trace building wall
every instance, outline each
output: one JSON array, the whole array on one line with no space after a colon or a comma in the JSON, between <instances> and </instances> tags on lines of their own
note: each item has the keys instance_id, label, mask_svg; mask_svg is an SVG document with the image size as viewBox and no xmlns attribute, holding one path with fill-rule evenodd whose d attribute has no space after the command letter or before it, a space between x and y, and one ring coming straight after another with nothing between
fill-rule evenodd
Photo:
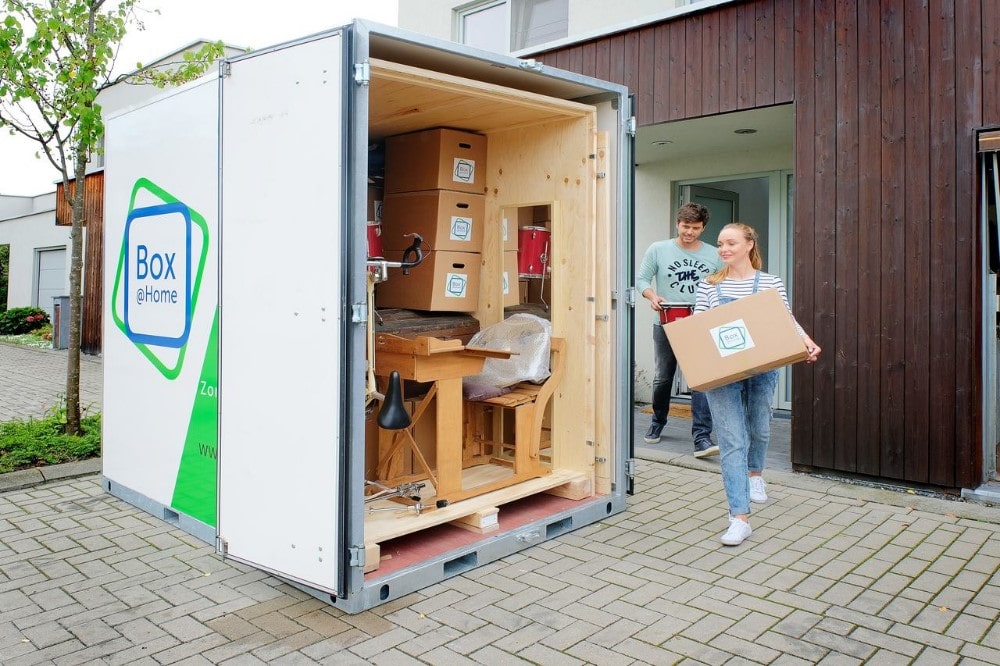
<instances>
[{"instance_id":1,"label":"building wall","mask_svg":"<svg viewBox=\"0 0 1000 666\"><path fill-rule=\"evenodd\" d=\"M666 12L689 5L717 4L719 0L704 0L692 3L687 0L620 0L614 3L603 0L568 0L569 37L600 31L610 26L623 26L656 16L661 16ZM400 0L398 20L399 27L446 40L454 39L454 10L470 4L470 0Z\"/></svg>"},{"instance_id":2,"label":"building wall","mask_svg":"<svg viewBox=\"0 0 1000 666\"><path fill-rule=\"evenodd\" d=\"M622 83L635 93L639 125L791 102L795 104L794 282L796 316L826 350L819 364L795 366L794 376L793 463L801 468L823 468L944 487L976 487L982 482L980 288L974 134L977 127L1000 125L1000 6L995 0L920 2L905 0L749 0L731 3L669 21L535 55L545 63Z\"/></svg>"},{"instance_id":3,"label":"building wall","mask_svg":"<svg viewBox=\"0 0 1000 666\"><path fill-rule=\"evenodd\" d=\"M10 260L8 280L8 308L33 306L36 263L36 251L40 249L66 248L66 258L65 274L66 278L65 291L69 291L70 229L57 227L54 222L55 194L51 193L35 197L16 197L31 200L30 213L0 218L0 244L10 244ZM0 197L0 211L10 212L2 203L8 197ZM43 309L51 310L52 303L48 303Z\"/></svg>"}]
</instances>

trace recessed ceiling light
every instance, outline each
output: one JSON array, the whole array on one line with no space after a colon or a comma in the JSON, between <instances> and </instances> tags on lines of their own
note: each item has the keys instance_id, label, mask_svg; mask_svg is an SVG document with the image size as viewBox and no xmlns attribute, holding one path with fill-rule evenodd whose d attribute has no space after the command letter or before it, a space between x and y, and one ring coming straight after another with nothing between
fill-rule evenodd
<instances>
[{"instance_id":1,"label":"recessed ceiling light","mask_svg":"<svg viewBox=\"0 0 1000 666\"><path fill-rule=\"evenodd\" d=\"M662 146L674 143L670 140L655 140L657 141L653 141L651 145L658 146Z\"/></svg>"},{"instance_id":2,"label":"recessed ceiling light","mask_svg":"<svg viewBox=\"0 0 1000 666\"><path fill-rule=\"evenodd\" d=\"M739 134L752 134L757 132L757 130L752 128L740 128L742 129L738 129L734 130L734 133Z\"/></svg>"}]
</instances>

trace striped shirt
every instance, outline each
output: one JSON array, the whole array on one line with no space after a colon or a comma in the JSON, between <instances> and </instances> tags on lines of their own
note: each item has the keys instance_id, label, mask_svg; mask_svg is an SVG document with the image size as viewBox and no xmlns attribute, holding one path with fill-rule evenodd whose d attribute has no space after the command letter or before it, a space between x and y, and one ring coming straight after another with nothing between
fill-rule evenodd
<instances>
[{"instance_id":1,"label":"striped shirt","mask_svg":"<svg viewBox=\"0 0 1000 666\"><path fill-rule=\"evenodd\" d=\"M727 278L718 284L719 290L713 285L704 280L699 281L696 290L696 301L694 309L695 313L702 312L720 305L718 291L725 297L736 299L751 295L754 291L755 275L746 279L738 280ZM791 309L788 302L785 287L780 277L761 271L757 290L762 291L766 289L777 289L785 306L791 315ZM804 331L792 314L792 318L800 335L805 335Z\"/></svg>"}]
</instances>

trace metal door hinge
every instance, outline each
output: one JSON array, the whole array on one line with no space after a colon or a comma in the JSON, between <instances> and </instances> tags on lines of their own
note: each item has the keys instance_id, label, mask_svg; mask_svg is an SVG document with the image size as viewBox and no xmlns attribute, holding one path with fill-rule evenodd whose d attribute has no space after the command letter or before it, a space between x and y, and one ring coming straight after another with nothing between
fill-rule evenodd
<instances>
[{"instance_id":1,"label":"metal door hinge","mask_svg":"<svg viewBox=\"0 0 1000 666\"><path fill-rule=\"evenodd\" d=\"M353 546L348 548L349 558L349 566L354 567L363 567L365 564L365 550L364 546Z\"/></svg>"},{"instance_id":2,"label":"metal door hinge","mask_svg":"<svg viewBox=\"0 0 1000 666\"><path fill-rule=\"evenodd\" d=\"M628 287L625 292L625 300L627 305L634 308L636 303L636 287Z\"/></svg>"},{"instance_id":3,"label":"metal door hinge","mask_svg":"<svg viewBox=\"0 0 1000 666\"><path fill-rule=\"evenodd\" d=\"M364 62L355 64L355 80L356 84L366 88L369 85L371 76L370 71L370 62Z\"/></svg>"},{"instance_id":4,"label":"metal door hinge","mask_svg":"<svg viewBox=\"0 0 1000 666\"><path fill-rule=\"evenodd\" d=\"M628 478L634 478L635 474L636 466L636 459L628 459L626 462L626 467L625 471Z\"/></svg>"},{"instance_id":5,"label":"metal door hinge","mask_svg":"<svg viewBox=\"0 0 1000 666\"><path fill-rule=\"evenodd\" d=\"M625 130L628 134L630 136L634 138L636 134L636 116L631 116L625 120Z\"/></svg>"},{"instance_id":6,"label":"metal door hinge","mask_svg":"<svg viewBox=\"0 0 1000 666\"><path fill-rule=\"evenodd\" d=\"M231 71L231 63L227 61L222 63L220 70L221 75L223 78L227 78L231 76L232 72Z\"/></svg>"},{"instance_id":7,"label":"metal door hinge","mask_svg":"<svg viewBox=\"0 0 1000 666\"><path fill-rule=\"evenodd\" d=\"M228 541L220 537L217 537L216 542L216 546L217 554L221 555L224 558L226 558L228 554Z\"/></svg>"},{"instance_id":8,"label":"metal door hinge","mask_svg":"<svg viewBox=\"0 0 1000 666\"><path fill-rule=\"evenodd\" d=\"M541 72L543 65L542 63L533 59L523 59L519 61L519 66L523 69L532 71L537 72Z\"/></svg>"},{"instance_id":9,"label":"metal door hinge","mask_svg":"<svg viewBox=\"0 0 1000 666\"><path fill-rule=\"evenodd\" d=\"M367 323L367 303L354 303L351 307L351 319L352 323Z\"/></svg>"}]
</instances>

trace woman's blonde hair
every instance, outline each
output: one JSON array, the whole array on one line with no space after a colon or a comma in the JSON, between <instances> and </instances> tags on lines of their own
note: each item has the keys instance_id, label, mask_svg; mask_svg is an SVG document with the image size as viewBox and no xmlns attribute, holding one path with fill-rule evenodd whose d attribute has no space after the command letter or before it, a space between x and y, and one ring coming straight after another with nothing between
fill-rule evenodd
<instances>
[{"instance_id":1,"label":"woman's blonde hair","mask_svg":"<svg viewBox=\"0 0 1000 666\"><path fill-rule=\"evenodd\" d=\"M749 254L750 262L753 268L760 271L763 265L762 257L758 248L759 242L757 233L753 228L746 224L739 222L733 222L724 226L722 230L731 229L735 229L741 232L745 240L754 242ZM723 265L723 267L705 279L710 284L719 284L727 278L729 269L729 265Z\"/></svg>"}]
</instances>

